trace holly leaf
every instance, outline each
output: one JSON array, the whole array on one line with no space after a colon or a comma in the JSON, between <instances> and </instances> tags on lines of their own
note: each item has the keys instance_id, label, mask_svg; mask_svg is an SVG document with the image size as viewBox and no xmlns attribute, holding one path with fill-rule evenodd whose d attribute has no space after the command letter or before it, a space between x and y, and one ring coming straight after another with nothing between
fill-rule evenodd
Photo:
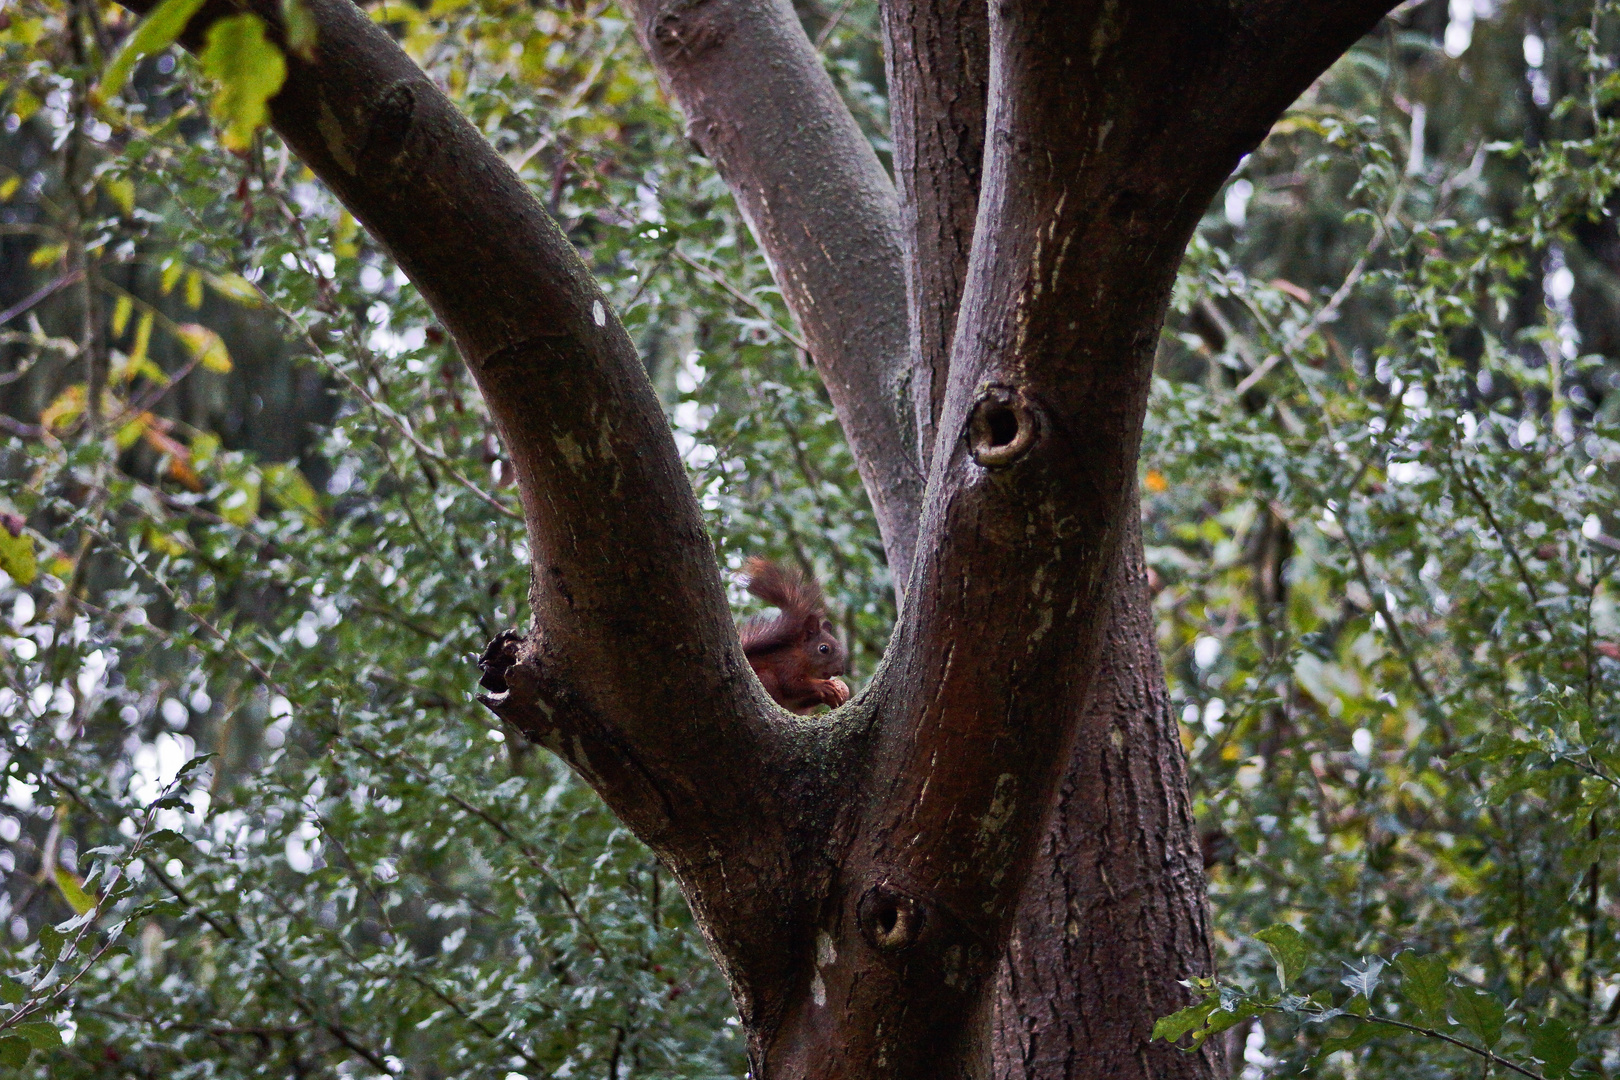
<instances>
[{"instance_id":1,"label":"holly leaf","mask_svg":"<svg viewBox=\"0 0 1620 1080\"><path fill-rule=\"evenodd\" d=\"M1202 1001L1157 1020L1151 1035L1152 1039L1163 1039L1174 1044L1189 1032L1203 1025L1211 1012L1219 1006L1220 1000L1218 993L1212 993Z\"/></svg>"},{"instance_id":2,"label":"holly leaf","mask_svg":"<svg viewBox=\"0 0 1620 1080\"><path fill-rule=\"evenodd\" d=\"M1478 1037L1487 1049L1492 1049L1501 1038L1505 1015L1505 1009L1497 996L1470 986L1457 986L1452 989L1450 1012L1456 1022Z\"/></svg>"},{"instance_id":3,"label":"holly leaf","mask_svg":"<svg viewBox=\"0 0 1620 1080\"><path fill-rule=\"evenodd\" d=\"M1403 952L1395 958L1396 965L1402 973L1401 992L1406 1001L1419 1011L1426 1023L1434 1028L1446 1024L1447 970L1444 960L1435 956L1420 956L1411 952Z\"/></svg>"},{"instance_id":4,"label":"holly leaf","mask_svg":"<svg viewBox=\"0 0 1620 1080\"><path fill-rule=\"evenodd\" d=\"M1353 964L1345 963L1350 972L1339 981L1348 988L1354 993L1364 998L1370 1003L1374 991L1380 983L1381 973L1388 962L1379 957L1371 956L1363 958L1359 968Z\"/></svg>"},{"instance_id":5,"label":"holly leaf","mask_svg":"<svg viewBox=\"0 0 1620 1080\"><path fill-rule=\"evenodd\" d=\"M268 120L268 102L280 89L286 77L286 62L280 50L266 38L264 22L254 14L244 13L218 20L209 28L206 45L200 58L204 72L219 84L210 109L211 114L222 129L221 141L227 149L240 152L250 148L255 131Z\"/></svg>"},{"instance_id":6,"label":"holly leaf","mask_svg":"<svg viewBox=\"0 0 1620 1080\"><path fill-rule=\"evenodd\" d=\"M1311 959L1311 952L1302 935L1293 927L1282 922L1265 928L1254 936L1266 945L1275 962L1277 976L1282 989L1286 990L1303 972Z\"/></svg>"}]
</instances>

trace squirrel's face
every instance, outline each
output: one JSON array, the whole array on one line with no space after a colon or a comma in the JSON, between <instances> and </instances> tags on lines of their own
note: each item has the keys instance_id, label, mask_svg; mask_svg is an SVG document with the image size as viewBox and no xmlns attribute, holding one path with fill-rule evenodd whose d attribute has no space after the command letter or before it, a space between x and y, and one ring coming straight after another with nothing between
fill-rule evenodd
<instances>
[{"instance_id":1,"label":"squirrel's face","mask_svg":"<svg viewBox=\"0 0 1620 1080\"><path fill-rule=\"evenodd\" d=\"M808 644L808 652L817 676L824 679L844 673L847 655L845 649L834 635L832 624L824 620L817 633Z\"/></svg>"}]
</instances>

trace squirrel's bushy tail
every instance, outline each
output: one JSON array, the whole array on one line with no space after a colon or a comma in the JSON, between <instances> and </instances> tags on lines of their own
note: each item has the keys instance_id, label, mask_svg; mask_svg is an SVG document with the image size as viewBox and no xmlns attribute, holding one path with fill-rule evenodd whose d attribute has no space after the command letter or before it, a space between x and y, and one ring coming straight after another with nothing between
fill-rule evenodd
<instances>
[{"instance_id":1,"label":"squirrel's bushy tail","mask_svg":"<svg viewBox=\"0 0 1620 1080\"><path fill-rule=\"evenodd\" d=\"M825 604L819 584L795 571L785 570L777 564L763 557L753 556L744 565L748 591L763 600L781 609L783 613L801 616L812 613L825 614Z\"/></svg>"},{"instance_id":2,"label":"squirrel's bushy tail","mask_svg":"<svg viewBox=\"0 0 1620 1080\"><path fill-rule=\"evenodd\" d=\"M781 610L776 617L756 617L745 622L740 629L745 654L754 655L785 647L817 632L825 616L825 603L819 585L794 571L786 570L768 559L756 556L748 558L744 568L749 592Z\"/></svg>"}]
</instances>

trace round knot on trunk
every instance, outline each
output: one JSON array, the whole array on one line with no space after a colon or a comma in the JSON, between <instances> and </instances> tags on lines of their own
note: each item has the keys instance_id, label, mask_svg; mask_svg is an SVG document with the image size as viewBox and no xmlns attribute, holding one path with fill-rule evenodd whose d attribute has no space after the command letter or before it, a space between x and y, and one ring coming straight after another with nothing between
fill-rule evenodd
<instances>
[{"instance_id":1,"label":"round knot on trunk","mask_svg":"<svg viewBox=\"0 0 1620 1080\"><path fill-rule=\"evenodd\" d=\"M915 944L922 932L926 919L926 907L915 898L887 884L878 884L869 889L862 897L857 908L858 923L864 937L871 946L880 952L891 954L900 952Z\"/></svg>"},{"instance_id":2,"label":"round knot on trunk","mask_svg":"<svg viewBox=\"0 0 1620 1080\"><path fill-rule=\"evenodd\" d=\"M1041 425L1038 410L1021 390L1007 385L991 385L984 390L970 413L968 428L969 447L975 462L986 468L998 468L1008 466L1025 456L1032 448L1041 434Z\"/></svg>"}]
</instances>

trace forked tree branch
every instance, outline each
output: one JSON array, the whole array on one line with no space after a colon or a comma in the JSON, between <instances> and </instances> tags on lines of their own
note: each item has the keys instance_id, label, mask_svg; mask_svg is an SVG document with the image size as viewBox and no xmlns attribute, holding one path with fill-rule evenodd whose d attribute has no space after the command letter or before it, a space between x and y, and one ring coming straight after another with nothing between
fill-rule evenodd
<instances>
[{"instance_id":1,"label":"forked tree branch","mask_svg":"<svg viewBox=\"0 0 1620 1080\"><path fill-rule=\"evenodd\" d=\"M569 760L633 829L671 863L738 997L758 1073L772 1077L939 1077L980 1071L987 987L1098 669L1122 547L1130 541L1135 463L1153 351L1176 265L1197 218L1233 165L1304 86L1376 19L1384 3L1217 3L1014 0L991 9L988 153L907 604L884 667L865 696L832 720L795 721L770 709L740 654L708 540L661 411L628 339L572 247L504 163L382 31L346 0L312 0L321 58L313 66L294 58L272 116L286 140L390 251L457 339L517 465L533 557L534 633L499 643L486 660L493 706ZM907 429L882 378L899 353L872 363L833 362L867 469L912 461L909 450L881 447ZM654 42L696 63L781 0L696 0L670 7L644 29ZM836 280L822 294L786 270L796 312L833 305L827 338L853 356ZM828 182L768 196L802 200L779 220L803 231L819 220L813 205L845 190ZM893 279L895 234L879 213L867 238L888 244L876 266ZM860 243L827 256L826 273L859 275ZM702 131L718 156L742 154L717 122ZM827 114L784 111L775 123L825 123ZM872 488L894 508L908 501L881 476Z\"/></svg>"}]
</instances>

